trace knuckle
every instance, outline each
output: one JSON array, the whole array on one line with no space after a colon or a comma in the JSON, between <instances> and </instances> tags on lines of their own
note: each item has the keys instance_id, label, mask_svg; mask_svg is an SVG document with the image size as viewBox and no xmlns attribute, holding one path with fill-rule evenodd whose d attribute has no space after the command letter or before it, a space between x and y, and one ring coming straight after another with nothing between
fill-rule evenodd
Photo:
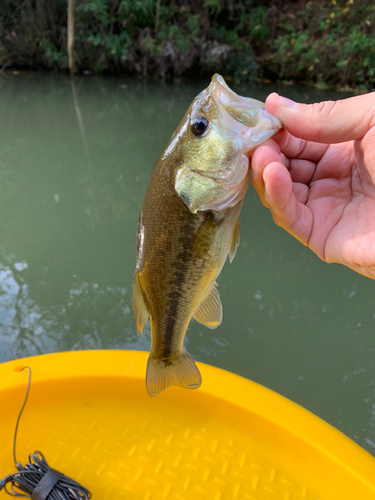
<instances>
[{"instance_id":1,"label":"knuckle","mask_svg":"<svg viewBox=\"0 0 375 500\"><path fill-rule=\"evenodd\" d=\"M324 129L327 120L329 120L335 109L337 105L337 101L322 101L322 102L311 104L309 108L311 119L316 127L318 142L321 137L322 130Z\"/></svg>"},{"instance_id":2,"label":"knuckle","mask_svg":"<svg viewBox=\"0 0 375 500\"><path fill-rule=\"evenodd\" d=\"M290 170L291 166L291 162L289 158L283 153L280 153L280 156L282 164L288 169L286 170Z\"/></svg>"},{"instance_id":3,"label":"knuckle","mask_svg":"<svg viewBox=\"0 0 375 500\"><path fill-rule=\"evenodd\" d=\"M337 103L336 101L323 101L321 102L312 104L310 108L312 112L312 114L316 119L319 118L320 120L322 115L328 117L332 112Z\"/></svg>"},{"instance_id":4,"label":"knuckle","mask_svg":"<svg viewBox=\"0 0 375 500\"><path fill-rule=\"evenodd\" d=\"M297 157L303 157L303 155L308 144L309 143L305 140L301 139L301 141L299 145L299 148L297 153Z\"/></svg>"},{"instance_id":5,"label":"knuckle","mask_svg":"<svg viewBox=\"0 0 375 500\"><path fill-rule=\"evenodd\" d=\"M375 115L374 110L372 107L368 107L370 108L366 109L364 120L368 125L368 130L369 130L375 126Z\"/></svg>"}]
</instances>

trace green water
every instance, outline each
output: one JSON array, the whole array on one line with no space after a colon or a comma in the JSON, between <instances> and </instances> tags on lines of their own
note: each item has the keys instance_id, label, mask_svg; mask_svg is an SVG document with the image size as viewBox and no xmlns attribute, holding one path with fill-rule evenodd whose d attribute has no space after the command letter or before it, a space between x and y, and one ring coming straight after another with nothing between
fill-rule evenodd
<instances>
[{"instance_id":1,"label":"green water","mask_svg":"<svg viewBox=\"0 0 375 500\"><path fill-rule=\"evenodd\" d=\"M0 361L55 351L85 349L150 349L149 326L141 339L136 335L131 312L131 286L135 263L137 221L149 177L157 158L192 99L208 82L163 83L86 77L76 80L76 97L68 77L27 75L1 77L0 85ZM318 415L342 431L375 455L375 283L341 266L326 264L273 223L269 213L261 204L253 191L249 189L241 216L241 244L233 264L227 263L218 281L224 310L223 324L214 332L193 321L187 332L186 347L196 359L243 375L284 395ZM332 98L342 98L342 94L294 88L249 84L233 86L238 92L263 100L272 89L305 102Z\"/></svg>"}]
</instances>

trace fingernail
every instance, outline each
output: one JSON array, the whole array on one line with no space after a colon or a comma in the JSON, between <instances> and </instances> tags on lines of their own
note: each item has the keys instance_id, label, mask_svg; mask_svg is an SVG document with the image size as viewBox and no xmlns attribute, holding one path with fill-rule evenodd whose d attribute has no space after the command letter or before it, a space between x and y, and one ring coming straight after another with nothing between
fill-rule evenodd
<instances>
[{"instance_id":1,"label":"fingernail","mask_svg":"<svg viewBox=\"0 0 375 500\"><path fill-rule=\"evenodd\" d=\"M297 103L290 99L282 96L279 96L279 99L282 105L289 108L294 108L298 107L299 103Z\"/></svg>"}]
</instances>

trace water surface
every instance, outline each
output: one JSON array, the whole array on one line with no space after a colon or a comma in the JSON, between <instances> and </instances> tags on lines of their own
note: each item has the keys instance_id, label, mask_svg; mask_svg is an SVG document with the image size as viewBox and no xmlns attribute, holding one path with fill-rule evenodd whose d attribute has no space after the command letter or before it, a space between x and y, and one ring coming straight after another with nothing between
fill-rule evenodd
<instances>
[{"instance_id":1,"label":"water surface","mask_svg":"<svg viewBox=\"0 0 375 500\"><path fill-rule=\"evenodd\" d=\"M77 78L75 93L68 78L51 76L23 74L0 78L0 362L20 357L65 350L88 349L150 349L149 325L141 339L137 336L131 313L131 286L135 263L137 221L150 174L159 155L194 96L207 85L208 81L175 83L105 78ZM374 282L341 266L326 264L272 222L269 212L262 206L253 190L249 189L241 215L241 245L232 264L227 263L218 281L224 312L223 324L214 332L193 321L187 332L186 346L195 359L238 373L279 392L325 419L375 455L375 319ZM303 102L342 98L343 94L281 86L248 84L233 86L239 93L263 100L273 89Z\"/></svg>"}]
</instances>

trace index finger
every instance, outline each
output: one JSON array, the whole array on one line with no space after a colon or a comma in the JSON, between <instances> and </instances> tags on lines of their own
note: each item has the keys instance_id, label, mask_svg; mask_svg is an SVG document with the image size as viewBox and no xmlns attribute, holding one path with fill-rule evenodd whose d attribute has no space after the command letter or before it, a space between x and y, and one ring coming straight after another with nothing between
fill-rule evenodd
<instances>
[{"instance_id":1,"label":"index finger","mask_svg":"<svg viewBox=\"0 0 375 500\"><path fill-rule=\"evenodd\" d=\"M281 120L286 128L296 137L304 138L308 141L312 141L329 144L345 142L360 139L375 125L375 92L336 101L326 101L309 105L296 103L275 93L270 94L266 100L266 110Z\"/></svg>"}]
</instances>

